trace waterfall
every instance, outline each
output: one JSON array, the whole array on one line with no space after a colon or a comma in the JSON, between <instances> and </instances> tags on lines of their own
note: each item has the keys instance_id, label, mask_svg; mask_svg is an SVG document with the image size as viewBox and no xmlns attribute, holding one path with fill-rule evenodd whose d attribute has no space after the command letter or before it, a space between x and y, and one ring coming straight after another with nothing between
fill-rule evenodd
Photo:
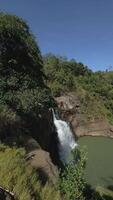
<instances>
[{"instance_id":1,"label":"waterfall","mask_svg":"<svg viewBox=\"0 0 113 200\"><path fill-rule=\"evenodd\" d=\"M52 110L53 114L53 118L55 126L57 131L59 142L59 147L58 145L59 151L59 153L61 161L65 164L72 160L72 155L71 151L77 146L77 143L76 143L72 132L69 125L68 124L68 123L59 119L57 119L57 117L53 109Z\"/></svg>"}]
</instances>

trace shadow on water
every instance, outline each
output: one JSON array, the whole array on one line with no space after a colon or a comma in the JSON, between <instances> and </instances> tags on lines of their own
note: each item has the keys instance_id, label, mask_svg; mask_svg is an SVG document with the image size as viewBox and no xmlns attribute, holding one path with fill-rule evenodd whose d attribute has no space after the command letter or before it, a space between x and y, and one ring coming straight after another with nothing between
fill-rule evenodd
<instances>
[{"instance_id":1,"label":"shadow on water","mask_svg":"<svg viewBox=\"0 0 113 200\"><path fill-rule=\"evenodd\" d=\"M112 178L111 176L107 178L101 177L101 179L103 182L103 186L112 191L113 191L113 176Z\"/></svg>"},{"instance_id":2,"label":"shadow on water","mask_svg":"<svg viewBox=\"0 0 113 200\"><path fill-rule=\"evenodd\" d=\"M95 191L94 187L93 189L91 185L87 184L86 186L85 193L84 192L85 199L90 200L113 200L113 197L111 193L111 189L110 191L106 189L102 188L99 190L96 189Z\"/></svg>"},{"instance_id":3,"label":"shadow on water","mask_svg":"<svg viewBox=\"0 0 113 200\"><path fill-rule=\"evenodd\" d=\"M109 185L107 188L112 191L113 191L113 185Z\"/></svg>"},{"instance_id":4,"label":"shadow on water","mask_svg":"<svg viewBox=\"0 0 113 200\"><path fill-rule=\"evenodd\" d=\"M103 198L97 200L113 200L113 198L109 196L105 195L104 194Z\"/></svg>"},{"instance_id":5,"label":"shadow on water","mask_svg":"<svg viewBox=\"0 0 113 200\"><path fill-rule=\"evenodd\" d=\"M111 184L106 187L113 192L113 184L111 186ZM112 182L113 183L113 177L110 177L110 179Z\"/></svg>"},{"instance_id":6,"label":"shadow on water","mask_svg":"<svg viewBox=\"0 0 113 200\"><path fill-rule=\"evenodd\" d=\"M102 178L103 183L106 183L104 184L108 186L104 187L106 186L101 186L101 185L96 187L96 189L92 189L92 188L89 184L88 190L90 195L91 192L92 195L92 198L88 198L88 199L95 200L113 200L113 183L112 185L113 181L113 177L106 178L108 179L102 177L101 180ZM91 196L88 196L90 197L91 197Z\"/></svg>"}]
</instances>

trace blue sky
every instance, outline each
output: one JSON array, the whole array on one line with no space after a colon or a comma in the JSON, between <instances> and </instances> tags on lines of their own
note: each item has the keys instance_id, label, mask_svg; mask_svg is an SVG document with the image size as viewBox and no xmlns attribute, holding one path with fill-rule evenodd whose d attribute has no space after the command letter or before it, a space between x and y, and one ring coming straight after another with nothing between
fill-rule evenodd
<instances>
[{"instance_id":1,"label":"blue sky","mask_svg":"<svg viewBox=\"0 0 113 200\"><path fill-rule=\"evenodd\" d=\"M94 70L104 70L110 66L113 66L113 0L0 0L0 11L3 11L18 15L25 19L28 23L32 31L35 35L41 50L42 54L50 52L60 55L66 56L69 58L74 58L78 61L82 62L87 65Z\"/></svg>"}]
</instances>

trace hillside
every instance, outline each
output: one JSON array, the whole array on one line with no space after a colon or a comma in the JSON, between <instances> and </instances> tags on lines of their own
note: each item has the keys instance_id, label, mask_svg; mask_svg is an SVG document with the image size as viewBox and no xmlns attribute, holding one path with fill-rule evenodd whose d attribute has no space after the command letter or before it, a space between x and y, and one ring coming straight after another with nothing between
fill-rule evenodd
<instances>
[{"instance_id":1,"label":"hillside","mask_svg":"<svg viewBox=\"0 0 113 200\"><path fill-rule=\"evenodd\" d=\"M44 63L44 71L47 77L47 84L51 89L52 93L54 97L59 97L64 95L68 95L69 93L73 93L80 103L81 115L82 113L83 119L87 122L98 118L101 119L105 119L111 124L113 124L113 71L107 72L98 71L100 72L94 72L86 66L81 63L77 63L75 59L69 60L60 56L56 56L52 54L48 54L43 57Z\"/></svg>"}]
</instances>

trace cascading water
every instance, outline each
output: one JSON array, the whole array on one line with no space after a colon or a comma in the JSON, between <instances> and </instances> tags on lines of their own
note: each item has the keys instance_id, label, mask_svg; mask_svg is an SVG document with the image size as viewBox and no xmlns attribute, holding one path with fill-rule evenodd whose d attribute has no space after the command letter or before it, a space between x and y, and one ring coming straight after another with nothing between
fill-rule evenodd
<instances>
[{"instance_id":1,"label":"cascading water","mask_svg":"<svg viewBox=\"0 0 113 200\"><path fill-rule=\"evenodd\" d=\"M59 153L61 161L65 164L71 161L72 159L72 155L71 151L77 146L77 143L76 143L72 132L68 124L67 123L67 122L57 119L56 115L53 109L52 110L53 114L53 118L55 126L57 130L59 142Z\"/></svg>"}]
</instances>

